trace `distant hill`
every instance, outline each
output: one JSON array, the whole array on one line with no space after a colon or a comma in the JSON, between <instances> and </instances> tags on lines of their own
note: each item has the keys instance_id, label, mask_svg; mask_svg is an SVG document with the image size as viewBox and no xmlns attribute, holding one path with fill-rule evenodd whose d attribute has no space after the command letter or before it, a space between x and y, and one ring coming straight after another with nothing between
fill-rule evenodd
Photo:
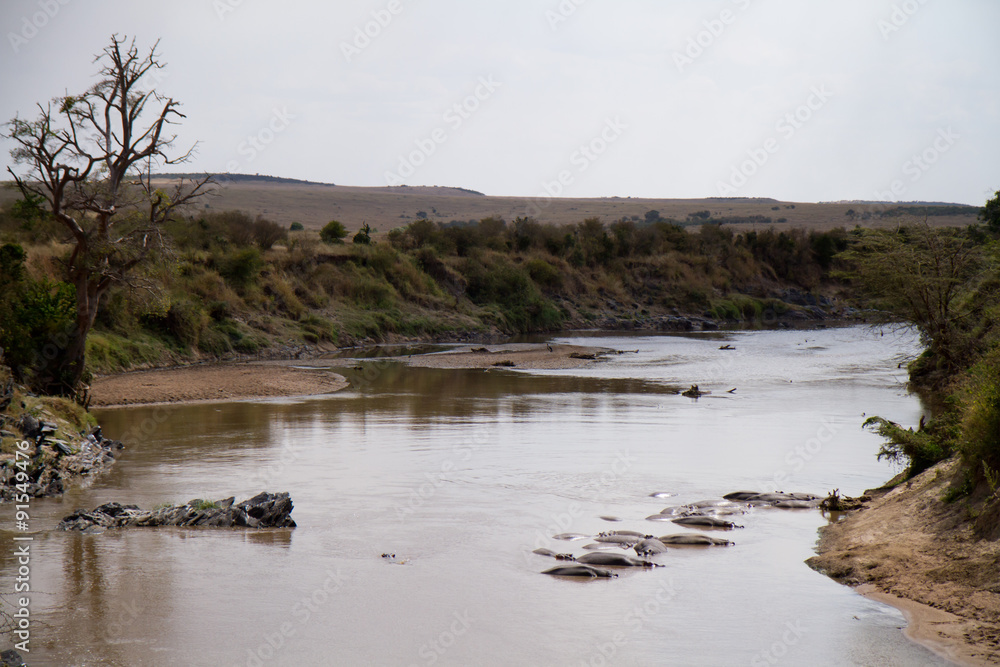
<instances>
[{"instance_id":1,"label":"distant hill","mask_svg":"<svg viewBox=\"0 0 1000 667\"><path fill-rule=\"evenodd\" d=\"M216 179L222 182L237 182L241 183L256 182L313 185L320 185L333 186L336 184L328 183L316 182L305 180L257 174L230 174L216 174ZM157 181L161 181L179 179L197 179L204 178L208 172L195 172L193 173L184 173L154 174L152 178Z\"/></svg>"},{"instance_id":2,"label":"distant hill","mask_svg":"<svg viewBox=\"0 0 1000 667\"><path fill-rule=\"evenodd\" d=\"M833 202L815 203L785 202L764 198L643 199L627 197L584 198L496 197L462 188L433 186L360 187L336 185L258 174L227 174L218 176L219 186L197 205L204 211L241 210L287 225L297 221L310 229L319 229L333 218L342 222L352 232L365 223L382 233L425 217L436 222L459 224L494 216L509 221L519 217L531 217L546 223L570 224L594 217L608 223L624 218L641 223L655 211L661 217L689 225L721 223L741 229L806 227L814 230L861 224L868 227L895 226L908 219L927 220L937 226L964 226L974 222L978 207L934 202ZM198 173L157 175L154 180L165 185L177 179L203 176ZM0 205L19 196L15 190L0 187Z\"/></svg>"}]
</instances>

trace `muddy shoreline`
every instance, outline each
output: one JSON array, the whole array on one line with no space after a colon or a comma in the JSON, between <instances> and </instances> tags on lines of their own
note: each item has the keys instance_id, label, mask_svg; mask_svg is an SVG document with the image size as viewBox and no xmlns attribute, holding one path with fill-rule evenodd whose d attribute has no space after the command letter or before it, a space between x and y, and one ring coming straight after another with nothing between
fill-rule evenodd
<instances>
[{"instance_id":1,"label":"muddy shoreline","mask_svg":"<svg viewBox=\"0 0 1000 667\"><path fill-rule=\"evenodd\" d=\"M128 372L96 378L90 387L91 407L105 408L186 403L198 403L331 394L350 386L345 378L328 368L344 360L315 357L290 361L232 362ZM524 343L463 347L443 352L393 357L378 357L417 367L463 369L571 369L595 362L605 355L614 355L616 351L593 347Z\"/></svg>"},{"instance_id":2,"label":"muddy shoreline","mask_svg":"<svg viewBox=\"0 0 1000 667\"><path fill-rule=\"evenodd\" d=\"M253 363L222 363L207 365L143 371L135 371L99 378L92 383L90 393L92 407L124 407L140 405L230 401L236 400L330 394L348 387L348 381L342 376L326 370Z\"/></svg>"}]
</instances>

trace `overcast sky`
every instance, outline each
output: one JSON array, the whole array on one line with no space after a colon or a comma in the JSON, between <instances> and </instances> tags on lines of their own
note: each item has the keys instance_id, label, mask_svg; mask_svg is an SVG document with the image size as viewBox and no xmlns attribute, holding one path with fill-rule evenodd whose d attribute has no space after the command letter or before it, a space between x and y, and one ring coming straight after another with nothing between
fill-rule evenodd
<instances>
[{"instance_id":1,"label":"overcast sky","mask_svg":"<svg viewBox=\"0 0 1000 667\"><path fill-rule=\"evenodd\" d=\"M166 71L152 86L184 104L179 143L199 145L189 170L267 174L347 185L378 186L394 183L459 186L494 195L630 196L647 197L765 196L794 201L869 199L949 201L981 205L1000 185L1000 1L993 0L631 0L360 0L352 2L264 2L260 0L209 0L162 3L88 0L3 0L0 119L33 115L33 103L89 87L96 69L92 61L114 32L134 36L144 48L159 40ZM0 167L9 166L10 141L1 140Z\"/></svg>"}]
</instances>

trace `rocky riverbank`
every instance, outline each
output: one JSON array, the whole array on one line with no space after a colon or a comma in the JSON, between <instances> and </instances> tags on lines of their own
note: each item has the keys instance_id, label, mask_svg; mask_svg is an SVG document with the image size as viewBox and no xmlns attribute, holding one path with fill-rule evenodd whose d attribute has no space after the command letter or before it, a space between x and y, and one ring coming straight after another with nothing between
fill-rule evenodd
<instances>
[{"instance_id":1,"label":"rocky riverbank","mask_svg":"<svg viewBox=\"0 0 1000 667\"><path fill-rule=\"evenodd\" d=\"M0 393L0 500L13 500L16 496L49 497L61 495L70 485L87 483L97 475L109 469L125 449L122 443L104 437L92 416L69 400L34 396L21 390L8 380Z\"/></svg>"},{"instance_id":2,"label":"rocky riverbank","mask_svg":"<svg viewBox=\"0 0 1000 667\"><path fill-rule=\"evenodd\" d=\"M950 459L891 489L866 491L873 499L821 530L817 556L806 561L811 567L846 585L861 587L858 591L902 609L910 621L907 635L952 660L969 665L997 664L1000 660L1000 541L975 535L974 508L966 501L947 502L943 499L958 469L958 461Z\"/></svg>"}]
</instances>

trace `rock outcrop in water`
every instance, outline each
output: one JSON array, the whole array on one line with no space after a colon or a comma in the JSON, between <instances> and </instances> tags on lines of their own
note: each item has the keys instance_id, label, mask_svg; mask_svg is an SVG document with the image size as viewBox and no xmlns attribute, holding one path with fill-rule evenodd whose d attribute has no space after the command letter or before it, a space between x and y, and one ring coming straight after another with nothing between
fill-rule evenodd
<instances>
[{"instance_id":1,"label":"rock outcrop in water","mask_svg":"<svg viewBox=\"0 0 1000 667\"><path fill-rule=\"evenodd\" d=\"M182 505L151 510L144 510L134 505L123 505L117 502L107 503L89 511L79 509L59 522L58 528L65 531L98 532L114 528L172 526L233 527L258 528L296 527L295 521L290 517L293 506L289 493L261 493L236 505L233 497L214 502L196 499Z\"/></svg>"}]
</instances>

